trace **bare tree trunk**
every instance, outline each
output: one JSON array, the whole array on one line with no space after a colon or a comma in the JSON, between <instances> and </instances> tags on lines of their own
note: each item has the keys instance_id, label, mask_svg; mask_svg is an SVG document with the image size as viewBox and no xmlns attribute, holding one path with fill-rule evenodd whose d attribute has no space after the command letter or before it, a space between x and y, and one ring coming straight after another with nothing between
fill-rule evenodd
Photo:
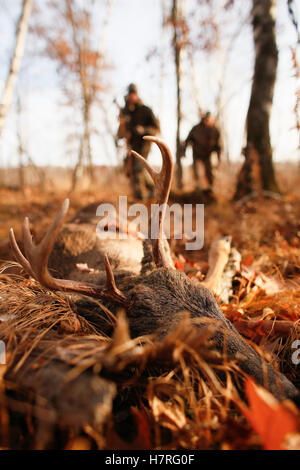
<instances>
[{"instance_id":1,"label":"bare tree trunk","mask_svg":"<svg viewBox=\"0 0 300 470\"><path fill-rule=\"evenodd\" d=\"M180 134L181 120L182 115L181 112L181 52L182 46L178 32L179 26L178 0L173 0L172 15L172 20L174 33L173 38L173 43L175 59L176 74L177 96L177 121L176 144L176 162L177 166L176 179L177 187L181 190L183 186L182 177L181 152L181 138Z\"/></svg>"},{"instance_id":2,"label":"bare tree trunk","mask_svg":"<svg viewBox=\"0 0 300 470\"><path fill-rule=\"evenodd\" d=\"M190 64L190 73L192 85L193 94L197 107L198 115L199 119L203 114L203 112L201 100L201 96L199 86L199 82L197 78L197 73L196 69L195 56L194 52L191 47L189 47L188 52L188 56Z\"/></svg>"},{"instance_id":3,"label":"bare tree trunk","mask_svg":"<svg viewBox=\"0 0 300 470\"><path fill-rule=\"evenodd\" d=\"M17 119L16 123L17 125L16 134L18 142L19 164L19 181L20 189L24 192L28 184L27 179L27 174L28 176L32 173L35 173L39 183L39 188L42 193L45 189L45 174L42 168L38 168L33 161L28 152L28 149L23 137L22 132L22 113L23 111L21 98L19 94L17 94L16 108L17 114ZM31 169L31 173L29 173L29 169Z\"/></svg>"},{"instance_id":4,"label":"bare tree trunk","mask_svg":"<svg viewBox=\"0 0 300 470\"><path fill-rule=\"evenodd\" d=\"M79 152L78 155L78 159L73 171L72 176L72 180L71 191L74 191L77 185L78 181L78 176L79 172L82 168L83 159L84 147L84 138L82 135L80 142Z\"/></svg>"},{"instance_id":5,"label":"bare tree trunk","mask_svg":"<svg viewBox=\"0 0 300 470\"><path fill-rule=\"evenodd\" d=\"M300 148L300 64L297 58L297 53L296 46L295 48L291 48L292 61L293 65L294 75L298 85L296 89L296 97L294 107L294 111L296 124L296 128L298 132L298 151Z\"/></svg>"},{"instance_id":6,"label":"bare tree trunk","mask_svg":"<svg viewBox=\"0 0 300 470\"><path fill-rule=\"evenodd\" d=\"M108 29L111 16L113 7L115 2L115 0L107 0L106 11L105 17L104 20L102 27L101 34L99 42L98 51L97 63L96 64L94 76L94 81L96 84L98 74L101 70L103 62L103 58L106 44Z\"/></svg>"},{"instance_id":7,"label":"bare tree trunk","mask_svg":"<svg viewBox=\"0 0 300 470\"><path fill-rule=\"evenodd\" d=\"M91 144L90 121L90 106L87 101L84 106L85 108L83 113L84 125L84 131L80 143L78 158L76 165L73 172L72 178L72 182L71 191L74 191L78 182L78 176L79 172L83 169L86 163L87 174L89 178L91 183L95 183L95 179L93 162Z\"/></svg>"},{"instance_id":8,"label":"bare tree trunk","mask_svg":"<svg viewBox=\"0 0 300 470\"><path fill-rule=\"evenodd\" d=\"M23 142L21 126L21 115L22 111L20 98L18 95L17 104L17 112L18 116L17 123L17 133L16 131L18 142L19 164L19 183L21 191L24 192L26 184L25 171L24 157L25 153Z\"/></svg>"},{"instance_id":9,"label":"bare tree trunk","mask_svg":"<svg viewBox=\"0 0 300 470\"><path fill-rule=\"evenodd\" d=\"M164 84L166 73L165 60L165 56L167 48L167 40L165 32L165 28L169 17L168 5L166 0L161 0L161 6L162 18L160 44L161 44L160 53L160 65L159 88L159 118L162 123L164 112Z\"/></svg>"},{"instance_id":10,"label":"bare tree trunk","mask_svg":"<svg viewBox=\"0 0 300 470\"><path fill-rule=\"evenodd\" d=\"M94 87L97 83L103 66L103 60L106 46L108 30L112 12L115 0L107 0L105 17L103 22L102 27L99 43L97 54L97 59L95 68L94 73ZM99 101L99 106L103 114L103 120L106 130L108 134L113 140L115 145L115 131L113 130L108 117L108 113L102 101ZM106 150L107 148L106 141L104 136L102 136L103 143ZM106 151L107 156L110 157L109 153ZM94 96L96 93L94 90Z\"/></svg>"},{"instance_id":11,"label":"bare tree trunk","mask_svg":"<svg viewBox=\"0 0 300 470\"><path fill-rule=\"evenodd\" d=\"M23 0L22 12L19 20L18 25L16 37L16 42L14 51L13 56L11 60L9 72L6 82L3 94L2 101L0 108L0 137L1 137L7 112L11 103L12 99L15 82L20 69L21 61L24 51L26 36L28 28L29 19L31 11L32 5L32 0Z\"/></svg>"},{"instance_id":12,"label":"bare tree trunk","mask_svg":"<svg viewBox=\"0 0 300 470\"><path fill-rule=\"evenodd\" d=\"M278 58L278 50L276 45L275 26L275 19L273 15L276 0L253 0L252 18L253 32L256 55L255 60L255 66L251 97L247 117L247 145L245 153L245 162L239 175L235 196L235 199L239 199L249 193L257 190L279 192L278 186L276 181L272 158L272 149L270 139L269 126L277 68ZM259 166L259 173L253 169L253 165ZM255 182L255 174L259 180Z\"/></svg>"},{"instance_id":13,"label":"bare tree trunk","mask_svg":"<svg viewBox=\"0 0 300 470\"><path fill-rule=\"evenodd\" d=\"M27 155L27 165L28 169L31 168L35 174L37 178L39 183L39 187L41 192L45 191L46 183L46 177L44 169L40 167L39 166L38 168L29 155Z\"/></svg>"},{"instance_id":14,"label":"bare tree trunk","mask_svg":"<svg viewBox=\"0 0 300 470\"><path fill-rule=\"evenodd\" d=\"M88 81L83 59L84 53L88 48L85 40L82 47L78 40L78 25L73 14L73 5L71 0L66 0L67 10L71 22L72 28L73 40L77 55L77 61L83 104L82 112L83 114L84 133L80 143L80 147L77 164L73 170L71 191L75 190L78 180L78 173L83 168L85 163L87 163L87 173L92 184L95 180L91 144L91 133L90 128L91 110L91 106L95 96L96 90L95 86L102 63L103 47L104 49L106 35L105 34L108 24L114 0L108 0L107 5L107 13L104 25L104 31L101 36L97 53L97 60L94 71L93 76L94 87L90 87Z\"/></svg>"},{"instance_id":15,"label":"bare tree trunk","mask_svg":"<svg viewBox=\"0 0 300 470\"><path fill-rule=\"evenodd\" d=\"M90 121L90 112L88 109L87 115L85 119L85 128L84 137L86 154L87 158L88 168L88 172L89 178L91 183L95 183L95 178L93 161L91 143Z\"/></svg>"},{"instance_id":16,"label":"bare tree trunk","mask_svg":"<svg viewBox=\"0 0 300 470\"><path fill-rule=\"evenodd\" d=\"M299 25L297 20L296 11L297 11L296 4L295 0L287 0L288 5L288 9L291 20L296 30L297 36L297 43L300 44L300 34Z\"/></svg>"}]
</instances>

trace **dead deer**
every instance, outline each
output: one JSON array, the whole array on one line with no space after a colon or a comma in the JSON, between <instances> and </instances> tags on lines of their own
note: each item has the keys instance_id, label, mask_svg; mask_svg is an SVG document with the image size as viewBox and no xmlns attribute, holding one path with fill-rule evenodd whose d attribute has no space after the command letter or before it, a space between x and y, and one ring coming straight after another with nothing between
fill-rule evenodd
<instances>
[{"instance_id":1,"label":"dead deer","mask_svg":"<svg viewBox=\"0 0 300 470\"><path fill-rule=\"evenodd\" d=\"M94 217L86 217L83 223L79 224L75 215L75 221L64 225L58 236L49 260L49 267L56 275L73 280L82 280L86 279L93 282L95 278L99 283L103 272L105 254L109 257L112 269L117 270L121 275L121 272L139 274L141 267L141 263L143 256L143 240L141 235L135 235L130 232L126 233L127 238L121 238L113 239L108 232L103 232L101 237L98 236L96 230L97 220L94 214ZM129 229L126 227L116 227L121 232ZM67 211L67 201L65 207ZM83 269L85 264L87 269Z\"/></svg>"},{"instance_id":2,"label":"dead deer","mask_svg":"<svg viewBox=\"0 0 300 470\"><path fill-rule=\"evenodd\" d=\"M217 257L210 270L209 279L202 285L191 280L183 273L175 269L163 235L163 229L165 210L159 212L159 239L151 239L152 257L147 241L143 242L144 255L139 273L117 268L114 274L108 255L104 255L105 280L101 269L93 275L93 282L86 281L90 276L83 273L81 279L69 278L57 278L48 270L48 260L53 249L52 266L59 272L61 266L63 272L71 274L72 269L64 270L65 257L57 242L68 211L68 201L65 201L59 213L41 242L36 246L32 239L27 218L24 222L23 233L24 255L21 251L15 239L13 230L10 231L10 241L16 259L27 273L47 289L75 293L83 297L78 302L78 313L81 314L80 305L85 304L83 316L86 316L89 302L88 298L98 299L107 308L116 314L120 307L125 310L132 338L156 333L161 339L177 327L183 317L183 312L189 312L191 321L195 329L199 328L198 318L210 319L216 323L216 330L213 336L216 349L238 365L243 372L253 377L257 383L267 387L277 398L298 400L299 392L285 376L277 372L270 363L265 363L260 356L242 337L224 316L212 292L204 285L213 286L213 280L224 266L224 256ZM170 150L160 138L148 136L144 138L157 144L161 152L163 162L161 170L157 171L139 154L132 152L144 165L154 182L156 203L160 205L167 204L171 185L173 170L173 162ZM89 255L91 259L98 252L92 250ZM76 245L72 247L74 253L79 249ZM103 328L103 323L99 322L98 329ZM88 237L89 229L85 228Z\"/></svg>"}]
</instances>

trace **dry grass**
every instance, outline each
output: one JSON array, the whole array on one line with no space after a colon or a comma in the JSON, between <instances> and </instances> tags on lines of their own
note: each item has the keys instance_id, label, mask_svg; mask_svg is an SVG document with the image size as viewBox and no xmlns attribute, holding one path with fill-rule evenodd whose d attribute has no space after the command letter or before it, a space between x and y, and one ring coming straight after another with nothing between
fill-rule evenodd
<instances>
[{"instance_id":1,"label":"dry grass","mask_svg":"<svg viewBox=\"0 0 300 470\"><path fill-rule=\"evenodd\" d=\"M230 364L214 351L211 341L216 326L206 320L199 334L191 327L187 315L177 330L167 336L163 342L157 341L155 337L130 339L127 333L126 318L120 313L113 338L109 339L96 332L79 336L70 329L73 313L65 299L59 295L47 292L34 283L29 286L20 279L9 280L2 275L0 290L3 302L0 316L4 311L4 305L10 303L9 320L1 324L0 335L7 342L7 370L11 371L1 387L7 390L6 407L1 411L8 414L7 420L16 413L21 413L27 422L32 421L27 444L31 448L43 448L51 446L53 435L45 439L40 437L34 419L45 421L49 426L55 423L57 434L62 433L64 426L56 418L52 403L41 400L30 401L30 394L24 403L22 391L13 380L23 370L30 376L32 390L39 390L40 371L45 371L50 363L61 361L69 365L64 379L73 389L76 385L75 379L82 376L89 369L118 384L119 399L124 401L123 406L116 405L113 414L103 428L80 419L74 427L68 425L64 446L80 447L77 441L84 436L90 447L121 449L138 449L146 448L167 449L249 448L257 446L255 437L251 434L249 426L238 411L237 404L241 403L228 372L232 370L237 376L241 375L234 364ZM11 443L11 437L14 433L14 425L8 425L7 433L2 438L2 445L9 439L9 446L24 446L23 438ZM214 372L221 369L227 372L227 384L223 386ZM248 439L241 442L241 435ZM234 444L230 442L235 434ZM127 400L127 408L123 407Z\"/></svg>"},{"instance_id":2,"label":"dry grass","mask_svg":"<svg viewBox=\"0 0 300 470\"><path fill-rule=\"evenodd\" d=\"M211 339L215 326L206 323L198 334L190 326L187 314L182 325L162 342L153 337L130 339L125 318L121 311L118 319L104 309L108 322L115 323L115 334L111 340L93 329L92 325L76 314L72 300L61 294L46 291L35 282L18 275L7 275L3 267L0 282L0 318L6 318L0 324L0 338L7 343L7 366L0 366L0 447L4 448L143 449L261 449L261 441L242 413L243 403L228 372L232 371L236 381L240 381L242 375L234 363L228 363L225 356L218 356L212 348ZM228 200L233 185L229 170L225 169L225 180L218 172L216 185L218 202L205 208L205 248L200 252L186 253L180 240L173 246L175 253L184 257L186 270L191 277L206 273L208 249L214 238L227 234L233 235L233 244L242 253L242 267L251 271L252 276L238 275L234 283L234 292L230 303L221 305L224 313L233 322L256 320L257 324L253 329L245 328L243 332L245 339L258 348L263 356L284 372L299 387L299 367L293 365L291 359L291 344L298 335L297 325L300 319L300 291L297 285L300 275L300 212L299 176L292 167L279 174L286 191L281 200L251 201L244 206L232 205ZM91 422L88 414L82 413L75 424L63 422L55 406L55 399L46 401L29 393L25 396L12 379L24 370L32 383L32 390L39 390L39 382L48 366L53 363L67 366L66 385L75 389L78 380L88 372L117 384L117 389L109 389L101 404L105 422ZM13 224L18 237L23 216L28 215L41 234L67 195L67 189L53 188L43 193L35 189L22 192L0 189L0 255L4 261L12 258L6 242L8 228ZM101 186L71 194L71 217L80 207L98 200L115 201L119 193L126 193L126 183L123 179L121 187L114 191L114 196ZM267 333L259 325L259 320L288 321L294 324L289 336L280 337L272 327ZM285 288L274 294L266 293L255 280L258 272L281 281ZM215 373L221 369L227 373L227 382L222 385ZM112 412L109 402L115 396ZM10 371L7 379L3 378L5 371Z\"/></svg>"}]
</instances>

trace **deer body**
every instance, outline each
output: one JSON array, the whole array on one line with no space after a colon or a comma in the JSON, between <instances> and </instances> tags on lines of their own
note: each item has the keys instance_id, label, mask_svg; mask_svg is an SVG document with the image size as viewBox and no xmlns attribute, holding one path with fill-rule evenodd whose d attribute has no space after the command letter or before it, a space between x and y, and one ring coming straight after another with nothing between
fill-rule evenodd
<instances>
[{"instance_id":1,"label":"deer body","mask_svg":"<svg viewBox=\"0 0 300 470\"><path fill-rule=\"evenodd\" d=\"M190 320L196 329L200 327L197 319L202 318L215 321L216 329L213 337L215 349L235 362L243 372L253 377L257 383L267 386L275 396L281 399L289 398L297 401L300 395L293 384L269 364L265 364L259 355L240 335L229 321L225 318L212 293L208 288L191 280L183 273L175 270L162 235L164 212L160 218L160 237L151 241L152 245L153 259L149 259L149 242L140 242L139 247L144 250L135 253L136 258L131 258L133 266L126 260L120 262L120 240L115 240L116 258L112 256L113 248L110 252L112 263L116 268L114 275L112 267L104 253L103 247L108 251L108 244L103 244L103 240L97 241L95 233L91 233L90 228L83 226L84 235L77 244L78 230L70 226L65 229L69 234L69 242L65 236L63 244L58 237L69 206L65 203L53 224L38 247L32 244L27 220L24 226L24 243L26 257L21 253L11 231L11 242L16 258L28 273L45 286L52 289L74 292L86 295L77 304L77 313L88 319L87 313L89 301L86 296L100 299L103 304L116 314L120 307L125 309L132 337L155 334L157 338L162 338L178 326L186 312L189 312ZM169 194L173 167L171 154L167 146L159 138L147 137L159 146L163 159L163 165L160 173L156 172L140 155L134 154L143 162L155 182L157 203L162 204L167 202ZM98 272L84 273L73 269L77 262L86 262L89 268L93 268ZM54 249L49 263L53 273L63 267L62 279L54 278L47 268L48 258L54 245ZM101 329L103 325L100 317L97 328ZM124 244L126 253L128 245Z\"/></svg>"},{"instance_id":2,"label":"deer body","mask_svg":"<svg viewBox=\"0 0 300 470\"><path fill-rule=\"evenodd\" d=\"M143 244L142 240L133 238L123 239L104 239L97 236L95 224L90 224L86 223L80 225L71 223L64 226L55 244L49 260L49 268L55 275L67 279L78 280L90 282L100 282L103 277L103 284L105 281L104 260L105 254L109 257L112 268L120 272L138 274L141 269L141 263L143 256ZM82 264L86 265L86 269L79 269Z\"/></svg>"},{"instance_id":3,"label":"deer body","mask_svg":"<svg viewBox=\"0 0 300 470\"><path fill-rule=\"evenodd\" d=\"M279 373L269 364L264 364L262 359L256 351L250 346L245 341L230 322L224 316L214 296L210 290L189 279L184 273L166 268L155 268L145 275L122 278L118 283L119 288L125 293L129 300L129 304L126 312L129 323L131 336L137 337L156 333L160 339L177 328L184 316L185 312L189 312L192 324L194 322L195 328L199 328L197 320L201 318L206 318L215 322L217 329L213 337L215 348L221 353L226 349L227 360L235 360L242 371L251 376L260 384L266 386L279 399L288 398L298 400L298 391L294 386L284 375ZM110 301L107 305L114 311L114 306Z\"/></svg>"}]
</instances>

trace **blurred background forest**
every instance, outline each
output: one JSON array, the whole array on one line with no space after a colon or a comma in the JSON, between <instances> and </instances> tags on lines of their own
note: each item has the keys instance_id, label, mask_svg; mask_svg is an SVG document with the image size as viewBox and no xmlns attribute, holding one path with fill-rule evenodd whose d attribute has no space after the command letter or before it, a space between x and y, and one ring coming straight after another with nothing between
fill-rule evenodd
<instances>
[{"instance_id":1,"label":"blurred background forest","mask_svg":"<svg viewBox=\"0 0 300 470\"><path fill-rule=\"evenodd\" d=\"M25 21L29 29L22 39L20 55L20 69L15 75L8 106L1 110L0 139L0 184L16 188L28 184L45 184L46 176L54 183L61 173L61 183L67 187L71 180L70 169L74 170L80 161L87 167L115 166L121 163L125 149L115 147L115 136L118 126L119 105L123 107L127 84L133 82L138 85L140 94L146 105L150 105L160 120L162 137L168 142L175 155L178 142L185 139L191 127L198 122L200 114L209 110L216 116L223 143L223 162L231 165L229 173L236 173L243 159L242 150L246 144L246 118L251 91L255 57L252 27L252 2L236 0L102 0L27 1L15 0L0 0L0 95L3 101L21 15L25 8L29 9ZM286 0L276 0L276 39L279 56L270 125L273 158L280 167L297 166L299 155L299 32L297 25L300 13L297 2ZM152 163L159 163L158 155L154 151L149 158ZM189 150L183 165L191 165L192 157ZM48 167L63 167L60 172L52 171ZM232 191L233 179L229 184Z\"/></svg>"},{"instance_id":2,"label":"blurred background forest","mask_svg":"<svg viewBox=\"0 0 300 470\"><path fill-rule=\"evenodd\" d=\"M25 277L10 278L6 273L16 268L8 236L9 228L13 226L17 243L23 245L21 225L25 214L30 218L30 228L35 239L39 239L54 219L63 200L70 197L69 219L76 230L90 218L89 229L94 229L96 208L100 202L118 202L118 195L129 195L129 204L139 199L133 195L130 178L126 178L123 161L127 151L126 142L117 142L120 113L129 84L136 83L141 100L151 108L160 121L160 135L172 149L176 169L169 201L183 203L205 203L205 244L202 250L185 251L184 240L171 240L170 245L175 267L197 282L205 279L210 268L209 248L218 237L229 236L239 261L230 281L230 294L218 300L225 317L233 323L242 335L300 389L299 367L290 361L292 342L299 333L300 299L300 2L296 0L0 0L0 259L10 263L2 265L1 311L3 324L14 301L16 313L24 298L29 307L24 316L25 322L33 309L39 322L51 317L56 308L45 290ZM243 419L240 407L233 412L227 389L215 395L204 383L201 398L196 400L193 389L170 374L150 383L144 398L149 404L146 415L138 414L147 407L136 408L134 412L139 424L138 439L129 445L117 438L112 424L105 440L85 429L85 441L72 443L74 429L70 431L68 448L151 448L154 433L156 448L164 448L156 427L157 423L168 430L168 446L173 449L208 448L238 449L249 448L280 449L287 433L294 432L297 440L289 442L285 448L300 448L300 414L294 411L292 431L278 403L262 413L259 401ZM191 129L209 110L221 135L221 165L212 164L214 180L207 194L194 184L192 149L183 145ZM154 387L167 386L167 397L179 399L158 409ZM261 424L277 442L259 442L255 433ZM148 160L155 166L161 164L160 152L153 147ZM80 275L94 273L85 260L76 265ZM37 431L36 448L46 447L48 437ZM0 427L0 444L9 447L5 425L2 440ZM30 446L19 431L21 446ZM22 321L18 331L26 344ZM129 431L125 422L125 439Z\"/></svg>"}]
</instances>

